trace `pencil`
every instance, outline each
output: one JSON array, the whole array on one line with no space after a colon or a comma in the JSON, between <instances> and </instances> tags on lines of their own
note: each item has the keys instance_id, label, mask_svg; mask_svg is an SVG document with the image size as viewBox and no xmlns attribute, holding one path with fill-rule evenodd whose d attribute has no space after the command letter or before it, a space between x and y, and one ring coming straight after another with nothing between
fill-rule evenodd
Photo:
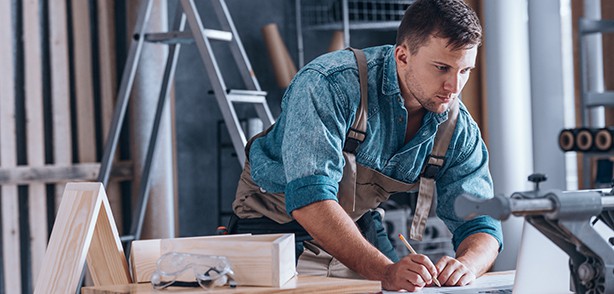
<instances>
[{"instance_id":1,"label":"pencil","mask_svg":"<svg viewBox=\"0 0 614 294\"><path fill-rule=\"evenodd\" d=\"M401 234L398 235L401 240L410 252L412 254L417 254L417 253L413 248L407 241L403 235ZM441 287L441 285L439 281L435 278L433 278L433 282L439 287Z\"/></svg>"}]
</instances>

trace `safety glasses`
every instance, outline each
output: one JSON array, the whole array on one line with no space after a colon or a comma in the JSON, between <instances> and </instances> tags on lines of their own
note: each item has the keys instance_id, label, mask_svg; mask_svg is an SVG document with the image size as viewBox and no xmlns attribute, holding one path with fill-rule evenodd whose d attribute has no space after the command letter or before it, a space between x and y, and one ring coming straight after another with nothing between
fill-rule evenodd
<instances>
[{"instance_id":1,"label":"safety glasses","mask_svg":"<svg viewBox=\"0 0 614 294\"><path fill-rule=\"evenodd\" d=\"M163 255L158 259L156 270L152 275L151 280L154 289L163 289L170 286L191 287L201 287L207 290L217 286L223 286L228 284L232 287L236 286L233 277L234 274L226 257L220 256L206 255L175 252L171 252ZM181 277L185 277L184 273L192 269L193 275L196 281L187 282L177 280Z\"/></svg>"}]
</instances>

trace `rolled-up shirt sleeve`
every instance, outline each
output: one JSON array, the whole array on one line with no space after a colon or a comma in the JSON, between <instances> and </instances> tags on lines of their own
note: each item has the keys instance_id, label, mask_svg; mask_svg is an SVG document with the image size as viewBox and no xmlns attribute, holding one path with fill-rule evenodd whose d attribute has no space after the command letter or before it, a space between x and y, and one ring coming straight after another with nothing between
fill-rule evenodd
<instances>
[{"instance_id":1,"label":"rolled-up shirt sleeve","mask_svg":"<svg viewBox=\"0 0 614 294\"><path fill-rule=\"evenodd\" d=\"M330 76L313 69L309 69L301 73L293 82L287 92L282 105L287 113L283 137L282 154L285 176L287 180L285 191L287 213L291 215L292 211L318 201L327 200L337 200L338 184L342 177L344 162L342 154L342 148L348 128L347 121L352 121L354 113L350 114L348 110L348 100L346 94L339 90L331 80Z\"/></svg>"},{"instance_id":2,"label":"rolled-up shirt sleeve","mask_svg":"<svg viewBox=\"0 0 614 294\"><path fill-rule=\"evenodd\" d=\"M494 237L499 244L499 251L503 250L503 238L500 221L496 220L489 216L480 216L470 220L465 220L457 216L454 211L454 202L457 197L464 194L480 198L492 198L494 194L492 181L488 166L488 154L487 149L481 137L476 124L466 115L466 122L467 127L456 131L460 133L455 143L449 147L448 153L452 153L451 162L445 165L441 175L437 182L438 201L437 214L442 219L453 234L453 243L455 251L464 239L475 233L486 233Z\"/></svg>"}]
</instances>

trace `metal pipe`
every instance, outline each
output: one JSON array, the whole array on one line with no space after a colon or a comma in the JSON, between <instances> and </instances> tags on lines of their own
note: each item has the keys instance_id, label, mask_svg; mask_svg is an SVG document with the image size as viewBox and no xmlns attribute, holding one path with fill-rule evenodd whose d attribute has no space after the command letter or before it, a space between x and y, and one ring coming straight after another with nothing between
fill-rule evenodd
<instances>
[{"instance_id":1,"label":"metal pipe","mask_svg":"<svg viewBox=\"0 0 614 294\"><path fill-rule=\"evenodd\" d=\"M542 213L552 212L556 209L556 205L549 199L511 199L510 203L512 215L513 214L517 216L531 215L544 214Z\"/></svg>"}]
</instances>

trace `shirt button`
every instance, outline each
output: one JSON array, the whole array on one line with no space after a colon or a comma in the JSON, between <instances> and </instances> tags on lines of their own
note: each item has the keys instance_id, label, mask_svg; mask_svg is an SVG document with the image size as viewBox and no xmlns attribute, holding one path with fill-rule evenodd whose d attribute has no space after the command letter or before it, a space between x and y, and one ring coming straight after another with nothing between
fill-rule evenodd
<instances>
[{"instance_id":1,"label":"shirt button","mask_svg":"<svg viewBox=\"0 0 614 294\"><path fill-rule=\"evenodd\" d=\"M399 123L402 123L403 122L403 118L401 115L398 119Z\"/></svg>"},{"instance_id":2,"label":"shirt button","mask_svg":"<svg viewBox=\"0 0 614 294\"><path fill-rule=\"evenodd\" d=\"M266 193L267 191L261 187L259 187L260 192L262 193Z\"/></svg>"}]
</instances>

